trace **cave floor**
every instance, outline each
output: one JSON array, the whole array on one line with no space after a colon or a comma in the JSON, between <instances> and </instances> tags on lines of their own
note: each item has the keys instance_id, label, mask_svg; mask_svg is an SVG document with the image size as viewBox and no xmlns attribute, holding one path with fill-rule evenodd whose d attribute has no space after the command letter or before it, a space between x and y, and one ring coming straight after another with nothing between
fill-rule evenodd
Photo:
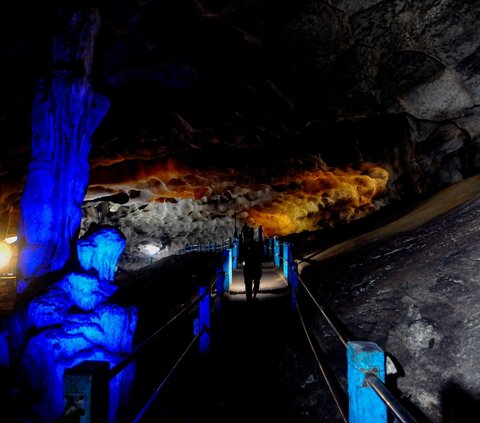
<instances>
[{"instance_id":1,"label":"cave floor","mask_svg":"<svg viewBox=\"0 0 480 423\"><path fill-rule=\"evenodd\" d=\"M272 263L264 263L260 291L256 300L247 303L241 270L235 271L230 291L224 297L220 317L212 323L212 352L207 356L193 358L179 368L172 380L160 394L151 410L141 420L147 422L203 422L218 421L241 422L333 422L337 422L336 412L328 397L320 408L318 399L312 400L311 396L316 392L315 385L321 382L312 355L303 336L296 313L291 308L287 284ZM189 342L185 338L184 345Z\"/></svg>"},{"instance_id":2,"label":"cave floor","mask_svg":"<svg viewBox=\"0 0 480 423\"><path fill-rule=\"evenodd\" d=\"M223 419L230 421L269 422L295 422L302 423L325 422L341 422L299 326L297 316L292 314L288 293L283 288L274 289L273 279L263 278L258 302L246 304L241 273L237 272L233 280L231 291L225 298L221 320L214 329L211 354L180 367L172 381L159 396L152 411L141 421L188 422L199 422ZM393 236L404 233L407 240L431 220L478 196L480 176L476 176L447 189L425 201L417 208L388 224L338 245L309 254L302 267L311 265L317 275L322 275L323 283L328 284L327 292L341 316L344 310L348 310L356 297L348 296L342 301L334 292L334 289L345 295L344 288L363 278L369 283L368 273L372 270L346 266L345 257L355 257L357 252L366 245L386 242L385 256L388 261L395 246L390 249L388 242ZM374 321L367 319L374 329L370 334L366 327L359 328L357 320L344 316L345 320L356 333L384 345L378 334L382 329L387 335L389 318L399 310L398 290L392 289L392 297L387 300L394 305L390 308L381 303ZM140 365L138 379L142 387L149 386L151 393L155 386L147 379L152 373L150 366L143 373ZM161 356L166 364L174 359L158 352L145 363L158 364ZM197 260L194 255L178 259L176 265L190 270L196 266L182 266L183 260ZM385 287L382 298L370 298L368 303L375 306L385 299ZM373 263L376 252L370 256L361 255L363 263ZM148 279L156 280L154 267ZM319 321L313 321L313 325L323 330ZM324 264L330 260L336 270ZM415 379L415 374L410 374L409 380ZM387 274L391 264L386 263ZM206 261L200 255L198 261ZM405 318L403 311L398 317ZM191 327L186 330L191 334Z\"/></svg>"}]
</instances>

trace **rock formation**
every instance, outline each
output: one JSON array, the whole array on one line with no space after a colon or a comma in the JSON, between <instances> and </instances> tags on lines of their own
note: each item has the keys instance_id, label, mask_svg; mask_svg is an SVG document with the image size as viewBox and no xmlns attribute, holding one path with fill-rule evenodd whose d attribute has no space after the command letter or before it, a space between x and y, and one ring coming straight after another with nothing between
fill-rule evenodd
<instances>
[{"instance_id":1,"label":"rock formation","mask_svg":"<svg viewBox=\"0 0 480 423\"><path fill-rule=\"evenodd\" d=\"M68 14L59 22L62 29L53 42L53 61L54 71L51 79L38 89L32 108L32 155L22 196L19 235L20 255L18 292L23 292L30 281L49 272L60 270L75 257L75 245L81 218L81 203L87 190L89 167L88 158L92 134L108 109L108 101L104 98L94 94L90 81L93 56L94 41L99 24L98 11L88 9Z\"/></svg>"},{"instance_id":2,"label":"rock formation","mask_svg":"<svg viewBox=\"0 0 480 423\"><path fill-rule=\"evenodd\" d=\"M224 202L224 207L211 207L204 216L220 213L226 220L236 213L239 219L248 219L250 207L260 208L258 192L265 203L265 212L272 212L272 196L262 194L273 187L277 177L295 179L296 171L321 169L357 170L360 163L369 162L390 174L386 191L371 202L369 210L374 211L388 203L430 193L478 171L479 159L477 55L480 36L475 28L480 6L452 0L443 2L375 1L286 2L279 5L259 0L246 3L181 0L175 6L156 1L142 2L130 7L122 2L104 2L101 6L103 22L98 38L92 74L96 91L108 92L112 105L94 137L90 158L91 172L84 213L84 228L92 221L105 222L108 213L95 220L91 207L114 210L111 224L130 226L129 220L115 215L132 208L132 220L138 220L138 210L154 202L195 200L198 207ZM19 188L12 187L1 199L5 211L17 202ZM237 205L224 201L238 185L245 193ZM176 244L191 242L179 232L165 231ZM138 240L130 251L150 241L160 245L164 230L152 240ZM302 203L304 195L299 191L297 207L308 215L309 211ZM339 214L327 211L329 223L334 224ZM274 215L282 222L284 208L279 207ZM8 180L13 182L14 173L6 162ZM327 203L334 202L337 194L332 193ZM180 29L188 25L190 37ZM325 199L315 204L323 210ZM320 229L326 220L319 215ZM99 205L102 198L108 198L107 204ZM288 191L296 195L294 183ZM178 207L185 210L191 207L187 204ZM152 212L142 214L149 220ZM247 197L257 197L253 204ZM305 227L295 224L296 231ZM361 209L353 215L362 216Z\"/></svg>"},{"instance_id":3,"label":"rock formation","mask_svg":"<svg viewBox=\"0 0 480 423\"><path fill-rule=\"evenodd\" d=\"M125 246L125 237L118 230L108 227L101 227L94 230L78 242L81 267L48 284L41 292L22 304L4 323L3 335L0 339L0 351L5 352L1 358L2 364L15 369L16 378L13 382L19 397L14 399L22 408L13 410L17 418L23 418L27 421L48 423L60 419L65 409L63 390L63 372L85 360L107 361L113 367L124 355L132 351L138 312L135 307L127 307L117 304L112 298L118 287L113 284L114 268ZM125 402L135 369L130 365L110 382L110 422L115 423L119 406ZM26 294L35 289L38 280L28 287Z\"/></svg>"}]
</instances>

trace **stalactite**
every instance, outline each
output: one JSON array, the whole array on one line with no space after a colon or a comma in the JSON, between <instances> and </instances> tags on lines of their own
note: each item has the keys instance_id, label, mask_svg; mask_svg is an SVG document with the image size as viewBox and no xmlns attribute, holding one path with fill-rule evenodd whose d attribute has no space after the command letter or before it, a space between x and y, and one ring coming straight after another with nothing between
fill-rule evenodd
<instances>
[{"instance_id":1,"label":"stalactite","mask_svg":"<svg viewBox=\"0 0 480 423\"><path fill-rule=\"evenodd\" d=\"M19 243L21 250L19 261L19 292L23 292L30 281L44 274L64 268L70 258L76 254L75 245L81 219L81 205L87 188L89 171L88 156L90 151L92 134L108 111L109 103L107 99L95 93L90 81L95 40L100 25L100 16L97 9L79 10L61 22L67 29L68 33L55 37L53 45L53 59L54 71L50 81L41 83L33 102L32 115L32 155L21 201L21 212L19 232Z\"/></svg>"}]
</instances>

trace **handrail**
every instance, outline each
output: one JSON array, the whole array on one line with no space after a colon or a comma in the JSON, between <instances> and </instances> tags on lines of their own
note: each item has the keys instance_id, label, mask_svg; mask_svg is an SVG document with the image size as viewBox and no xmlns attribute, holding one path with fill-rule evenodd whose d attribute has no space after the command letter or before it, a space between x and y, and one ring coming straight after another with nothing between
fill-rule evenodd
<instances>
[{"instance_id":1,"label":"handrail","mask_svg":"<svg viewBox=\"0 0 480 423\"><path fill-rule=\"evenodd\" d=\"M192 244L188 244L178 250L178 254L184 254L192 252L213 252L222 251L228 248L231 243L231 239L226 239L219 242L215 242Z\"/></svg>"},{"instance_id":2,"label":"handrail","mask_svg":"<svg viewBox=\"0 0 480 423\"><path fill-rule=\"evenodd\" d=\"M321 372L333 397L338 410L345 423L348 423L348 411L346 405L346 395L340 386L339 382L333 375L327 364L322 352L319 348L316 348L306 326L300 307L297 308L297 309L301 323L311 349L314 355Z\"/></svg>"},{"instance_id":3,"label":"handrail","mask_svg":"<svg viewBox=\"0 0 480 423\"><path fill-rule=\"evenodd\" d=\"M203 327L201 331L195 336L170 370L152 395L141 410L134 419L132 423L138 423L150 407L157 397L160 392L163 388L186 355L190 350L195 343L205 331L205 327Z\"/></svg>"},{"instance_id":4,"label":"handrail","mask_svg":"<svg viewBox=\"0 0 480 423\"><path fill-rule=\"evenodd\" d=\"M351 335L347 335L347 328L342 328L338 318L317 300L298 273L298 268L294 260L290 243L283 242L281 245L289 250L285 253L287 257L277 254L277 257L282 258L287 264L288 274L284 273L287 277L295 304L306 336L325 380L343 420L347 423L345 409L342 405L340 397L343 390L337 386L339 381L333 382L333 377L325 363L323 355L320 348L315 346L307 329L301 312L301 308L298 302L298 293L300 284L305 291L334 331L342 343L347 349L349 355L357 348L362 348L369 353L367 345L372 343L375 348L371 351L381 352L383 358L385 354L382 349L373 343L363 342L354 342ZM378 376L372 370L375 368L371 366L370 371L368 368L355 370L356 374L352 377L359 377L369 386L373 389L381 403L403 423L416 423L416 421L392 394ZM356 401L360 401L355 388L350 393L350 375L351 363L349 357L348 361L349 365L349 396L353 395ZM365 367L363 361L361 367Z\"/></svg>"},{"instance_id":5,"label":"handrail","mask_svg":"<svg viewBox=\"0 0 480 423\"><path fill-rule=\"evenodd\" d=\"M132 422L134 423L138 423L143 416L154 401L173 373L197 340L199 340L208 329L203 324L202 327L195 335L193 339L168 373L164 379L146 403L142 409ZM211 277L211 282L207 289L200 295L189 305L174 317L178 318L180 314L184 314L186 309L192 309L206 296L211 294L217 282L220 277L225 277L225 271L217 271L215 275ZM211 314L216 308L221 296L217 295L213 305L209 310ZM157 334L153 334L147 341L151 340L149 344ZM225 261L225 257L222 261L222 267ZM144 346L142 344L139 348Z\"/></svg>"},{"instance_id":6,"label":"handrail","mask_svg":"<svg viewBox=\"0 0 480 423\"><path fill-rule=\"evenodd\" d=\"M145 340L130 353L122 360L109 370L109 379L111 379L121 372L123 370L143 352L150 344L154 342L159 335L169 326L175 321L185 314L186 314L198 305L202 298L210 292L215 284L218 276L215 276L212 283L210 285L210 290L199 296L191 303L185 307L178 313L172 318L157 330L148 338Z\"/></svg>"},{"instance_id":7,"label":"handrail","mask_svg":"<svg viewBox=\"0 0 480 423\"><path fill-rule=\"evenodd\" d=\"M330 326L334 331L344 346L346 347L348 342L352 340L352 337L347 335L345 329L341 329L338 323L335 323L336 317L323 306L319 302L314 296L301 278L297 273L298 280L302 285L306 292L322 314Z\"/></svg>"},{"instance_id":8,"label":"handrail","mask_svg":"<svg viewBox=\"0 0 480 423\"><path fill-rule=\"evenodd\" d=\"M380 379L372 372L368 372L365 377L365 380L373 389L382 400L388 408L396 417L401 423L412 423L416 421L408 412L398 401L392 394Z\"/></svg>"}]
</instances>

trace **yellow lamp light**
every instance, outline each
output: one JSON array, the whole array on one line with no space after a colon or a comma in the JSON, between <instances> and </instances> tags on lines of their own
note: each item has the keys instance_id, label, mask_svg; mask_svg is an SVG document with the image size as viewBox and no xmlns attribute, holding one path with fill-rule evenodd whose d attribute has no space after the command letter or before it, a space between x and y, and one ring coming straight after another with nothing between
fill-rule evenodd
<instances>
[{"instance_id":1,"label":"yellow lamp light","mask_svg":"<svg viewBox=\"0 0 480 423\"><path fill-rule=\"evenodd\" d=\"M0 268L4 267L9 264L10 260L12 256L12 251L10 247L6 242L2 241L1 243L0 241Z\"/></svg>"}]
</instances>

